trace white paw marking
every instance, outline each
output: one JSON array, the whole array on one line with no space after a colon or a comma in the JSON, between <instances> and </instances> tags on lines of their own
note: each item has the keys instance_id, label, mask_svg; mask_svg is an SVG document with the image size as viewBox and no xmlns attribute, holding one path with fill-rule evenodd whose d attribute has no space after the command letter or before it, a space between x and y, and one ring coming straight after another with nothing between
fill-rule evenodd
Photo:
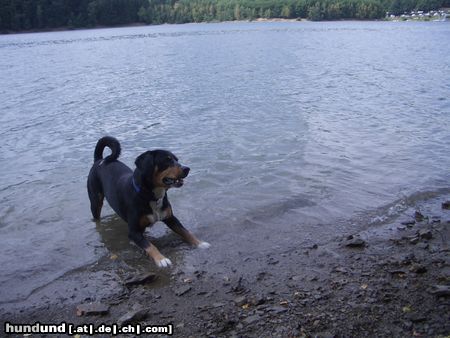
<instances>
[{"instance_id":1,"label":"white paw marking","mask_svg":"<svg viewBox=\"0 0 450 338\"><path fill-rule=\"evenodd\" d=\"M204 241L200 243L197 247L201 249L206 249L212 246L211 245L211 244L207 243L209 242L204 242Z\"/></svg>"},{"instance_id":2,"label":"white paw marking","mask_svg":"<svg viewBox=\"0 0 450 338\"><path fill-rule=\"evenodd\" d=\"M161 260L157 262L158 267L164 268L168 267L172 265L172 263L169 258L165 258L161 259Z\"/></svg>"}]
</instances>

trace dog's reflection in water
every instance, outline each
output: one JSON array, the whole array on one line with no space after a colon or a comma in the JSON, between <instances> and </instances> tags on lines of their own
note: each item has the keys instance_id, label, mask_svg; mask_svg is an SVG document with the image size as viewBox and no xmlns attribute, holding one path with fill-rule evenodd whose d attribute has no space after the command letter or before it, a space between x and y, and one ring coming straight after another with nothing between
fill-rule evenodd
<instances>
[{"instance_id":1,"label":"dog's reflection in water","mask_svg":"<svg viewBox=\"0 0 450 338\"><path fill-rule=\"evenodd\" d=\"M146 256L145 252L143 251L128 238L128 226L118 215L114 214L104 217L96 223L96 229L100 236L100 240L108 251L108 256L113 260L119 260L126 264L134 273L141 273L154 272L158 274L160 282L167 283L170 276L170 271L165 271L156 267ZM174 262L179 262L182 258L183 253L187 248L182 249L185 246L179 237L165 229L164 225L161 226L155 225L152 230L152 234L159 237L150 237L151 241L159 245ZM172 249L176 247L176 251Z\"/></svg>"}]
</instances>

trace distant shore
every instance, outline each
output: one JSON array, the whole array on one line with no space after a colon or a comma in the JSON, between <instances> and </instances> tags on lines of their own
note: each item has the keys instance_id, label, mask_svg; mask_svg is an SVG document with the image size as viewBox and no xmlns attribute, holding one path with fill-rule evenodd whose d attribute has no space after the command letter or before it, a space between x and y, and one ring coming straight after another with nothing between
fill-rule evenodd
<instances>
[{"instance_id":1,"label":"distant shore","mask_svg":"<svg viewBox=\"0 0 450 338\"><path fill-rule=\"evenodd\" d=\"M221 21L188 22L184 23L168 23L156 24L134 23L121 25L103 26L103 25L88 27L65 27L49 28L37 29L14 31L9 30L7 31L1 31L0 35L19 34L41 33L56 32L100 29L117 28L138 27L151 26L174 25L197 24L204 24L227 23L259 23L266 22L264 23L287 22L332 22L355 21L367 22L378 21L391 21L386 19L370 20L350 19L330 21L329 20L315 21L309 20L305 18L288 19L282 18L259 18L252 20L243 20Z\"/></svg>"},{"instance_id":2,"label":"distant shore","mask_svg":"<svg viewBox=\"0 0 450 338\"><path fill-rule=\"evenodd\" d=\"M111 25L107 26L103 25L80 27L71 27L67 26L52 28L33 29L16 31L12 30L8 30L0 31L0 35L19 34L41 33L70 31L102 29L117 28L138 27L151 26L174 25L197 24L235 23L258 23L295 22L341 22L350 21L373 22L422 22L443 21L447 20L433 20L429 18L423 18L419 16L414 17L405 15L399 16L392 16L391 16L380 19L355 19L327 20L321 20L317 21L304 18L294 18L290 19L282 18L259 18L252 20L240 20L220 21L216 20L197 22L174 23L149 24L138 22L120 25Z\"/></svg>"}]
</instances>

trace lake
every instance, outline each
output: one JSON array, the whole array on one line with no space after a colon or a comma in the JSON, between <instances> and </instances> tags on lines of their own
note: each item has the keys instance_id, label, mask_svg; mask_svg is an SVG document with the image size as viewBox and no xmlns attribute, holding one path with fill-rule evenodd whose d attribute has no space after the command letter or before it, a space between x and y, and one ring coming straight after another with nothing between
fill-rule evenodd
<instances>
[{"instance_id":1,"label":"lake","mask_svg":"<svg viewBox=\"0 0 450 338\"><path fill-rule=\"evenodd\" d=\"M104 228L99 230L91 219L85 183L96 141L105 134L119 138L123 148L121 160L133 167L134 159L147 149L165 148L174 152L192 170L182 189L168 191L175 213L186 226L211 243L230 242L241 251L266 250L329 240L333 237L364 227L373 227L420 200L449 193L450 167L450 24L446 22L299 22L190 24L73 31L0 36L1 167L0 196L0 298L4 304L26 300L35 291L59 277L113 252L139 256L150 269L154 268L126 238L126 228L109 207L104 208ZM156 237L166 235L165 227L157 225L150 233ZM216 255L228 255L222 248ZM123 235L115 236L116 227ZM176 255L177 247L169 249Z\"/></svg>"}]
</instances>

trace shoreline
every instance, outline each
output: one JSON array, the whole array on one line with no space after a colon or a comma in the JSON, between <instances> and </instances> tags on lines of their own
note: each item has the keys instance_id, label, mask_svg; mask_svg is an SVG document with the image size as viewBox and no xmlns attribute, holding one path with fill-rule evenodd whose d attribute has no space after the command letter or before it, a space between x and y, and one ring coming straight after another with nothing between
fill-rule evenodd
<instances>
[{"instance_id":1,"label":"shoreline","mask_svg":"<svg viewBox=\"0 0 450 338\"><path fill-rule=\"evenodd\" d=\"M281 18L259 18L252 20L243 20L221 21L188 22L184 23L168 23L156 24L134 23L121 25L86 27L64 27L52 28L36 29L17 31L6 31L0 32L0 36L16 35L21 34L46 33L59 32L79 31L86 30L108 29L136 27L146 27L170 25L202 24L232 23L264 23L287 22L351 22L355 21L362 22L388 22L394 20L380 19L367 20L357 19L327 20L315 21L304 18L289 19Z\"/></svg>"},{"instance_id":2,"label":"shoreline","mask_svg":"<svg viewBox=\"0 0 450 338\"><path fill-rule=\"evenodd\" d=\"M402 20L386 18L369 20L363 19L355 19L327 20L314 21L303 18L292 19L274 18L267 19L265 18L260 18L253 20L244 20L222 21L187 22L185 23L170 23L154 24L136 23L120 25L87 27L79 27L75 28L65 27L38 29L15 31L6 31L0 32L0 36L16 35L40 33L65 32L89 30L111 29L120 28L143 27L154 27L168 25L176 25L178 26L192 24L213 24L224 23L228 24L247 23L277 23L281 22L288 23L292 23L296 22L300 23L313 22L317 23L348 22L402 22L400 23L407 22L448 22L448 20L444 21L424 20Z\"/></svg>"},{"instance_id":3,"label":"shoreline","mask_svg":"<svg viewBox=\"0 0 450 338\"><path fill-rule=\"evenodd\" d=\"M32 324L36 322L58 324L64 322L77 325L138 323L142 325L160 325L172 323L175 337L204 336L341 337L345 336L364 337L368 334L381 337L402 336L425 336L444 337L450 335L450 322L446 320L450 310L450 248L450 211L440 206L450 198L448 193L418 203L385 224L361 228L360 232L336 234L332 240L322 243L294 244L288 248L273 246L269 252L263 252L218 254L214 251L193 250L172 236L158 241L161 247L173 246L185 258L174 258L175 266L172 270L136 269L120 256L107 255L91 265L63 276L21 304L4 306L0 313L3 322ZM77 315L77 306L101 302L107 309L104 315ZM127 278L149 272L157 276L143 285L127 285ZM227 244L213 242L212 250L226 249Z\"/></svg>"}]
</instances>

